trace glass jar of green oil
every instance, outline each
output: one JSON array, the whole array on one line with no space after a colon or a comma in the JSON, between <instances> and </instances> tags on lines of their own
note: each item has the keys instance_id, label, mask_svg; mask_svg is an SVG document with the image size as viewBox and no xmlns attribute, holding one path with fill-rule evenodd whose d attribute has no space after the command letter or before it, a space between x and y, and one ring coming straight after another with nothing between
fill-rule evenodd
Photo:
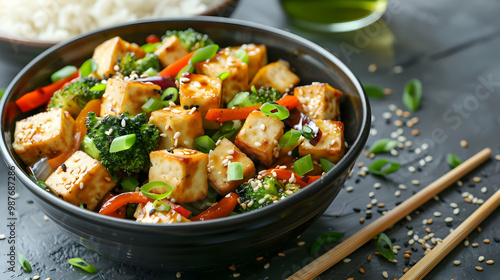
<instances>
[{"instance_id":1,"label":"glass jar of green oil","mask_svg":"<svg viewBox=\"0 0 500 280\"><path fill-rule=\"evenodd\" d=\"M342 32L355 30L370 24L378 20L383 14L387 7L388 0L280 0L282 7L288 15L292 23L300 27L321 31Z\"/></svg>"}]
</instances>

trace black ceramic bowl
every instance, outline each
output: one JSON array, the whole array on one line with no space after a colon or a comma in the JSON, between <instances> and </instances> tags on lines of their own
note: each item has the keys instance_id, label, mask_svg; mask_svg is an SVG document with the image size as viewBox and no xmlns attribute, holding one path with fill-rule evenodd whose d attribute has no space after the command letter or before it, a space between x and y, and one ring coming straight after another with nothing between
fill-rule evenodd
<instances>
[{"instance_id":1,"label":"black ceramic bowl","mask_svg":"<svg viewBox=\"0 0 500 280\"><path fill-rule=\"evenodd\" d=\"M100 30L77 38L71 41L51 48L39 56L22 70L8 87L0 105L2 118L1 149L2 155L9 166L15 166L18 177L30 191L36 204L54 221L82 244L102 254L121 261L139 266L172 270L206 269L243 262L276 250L288 240L295 238L311 224L313 220L324 212L339 192L356 160L362 151L368 136L371 115L368 101L360 83L349 69L333 55L318 45L292 34L265 26L233 19L202 17L199 18L158 21L147 21ZM345 93L341 102L342 120L345 124L345 138L349 146L345 157L330 171L319 180L280 202L250 213L210 221L172 224L145 224L108 217L76 207L43 190L33 182L25 171L26 167L14 153L11 143L16 120L27 116L18 112L13 101L38 86L48 83L50 74L68 64L79 65L92 55L93 49L103 41L117 35L131 42L143 43L148 34L163 34L166 29L184 29L190 27L205 33L221 46L239 45L245 43L267 44L269 62L281 59L287 60L301 79L302 85L316 81L327 82Z\"/></svg>"}]
</instances>

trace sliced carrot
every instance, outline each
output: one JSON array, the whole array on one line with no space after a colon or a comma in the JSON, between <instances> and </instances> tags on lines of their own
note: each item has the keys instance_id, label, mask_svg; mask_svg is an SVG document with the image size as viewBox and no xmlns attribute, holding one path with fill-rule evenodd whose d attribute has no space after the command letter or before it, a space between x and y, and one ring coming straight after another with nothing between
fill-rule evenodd
<instances>
[{"instance_id":1,"label":"sliced carrot","mask_svg":"<svg viewBox=\"0 0 500 280\"><path fill-rule=\"evenodd\" d=\"M190 58L194 55L195 51L193 51L165 68L160 72L157 74L160 76L176 76L179 72L183 68L187 65L188 65Z\"/></svg>"},{"instance_id":2,"label":"sliced carrot","mask_svg":"<svg viewBox=\"0 0 500 280\"><path fill-rule=\"evenodd\" d=\"M205 117L205 119L219 122L220 123L233 120L237 120L246 119L250 113L254 111L259 109L262 105L258 105L254 106L246 107L224 108L214 109L209 109ZM279 100L275 101L276 103L285 107L289 110L294 109L299 103L299 99L295 96L290 95L286 95Z\"/></svg>"},{"instance_id":3,"label":"sliced carrot","mask_svg":"<svg viewBox=\"0 0 500 280\"><path fill-rule=\"evenodd\" d=\"M86 135L87 131L85 120L89 112L94 112L99 115L101 104L101 99L95 99L88 102L82 110L77 117L75 121L75 127L73 137L73 141L72 145L68 151L52 159L48 160L48 164L54 169L58 167L64 163L74 152L78 150L81 144L82 139Z\"/></svg>"},{"instance_id":4,"label":"sliced carrot","mask_svg":"<svg viewBox=\"0 0 500 280\"><path fill-rule=\"evenodd\" d=\"M48 103L50 99L56 91L60 89L68 82L78 77L80 71L76 71L76 72L69 76L49 85L42 87L40 87L31 92L25 94L15 102L22 112L26 112L32 110Z\"/></svg>"},{"instance_id":5,"label":"sliced carrot","mask_svg":"<svg viewBox=\"0 0 500 280\"><path fill-rule=\"evenodd\" d=\"M209 208L198 215L192 218L191 217L191 221L201 221L214 219L221 218L229 216L236 206L238 204L237 199L239 198L238 194L234 193L230 193L223 198L215 205Z\"/></svg>"}]
</instances>

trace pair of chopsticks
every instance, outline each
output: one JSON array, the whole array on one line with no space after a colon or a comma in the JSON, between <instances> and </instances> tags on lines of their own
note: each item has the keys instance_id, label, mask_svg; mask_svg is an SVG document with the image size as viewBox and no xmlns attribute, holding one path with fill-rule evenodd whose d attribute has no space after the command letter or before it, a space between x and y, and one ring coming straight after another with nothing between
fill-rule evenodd
<instances>
[{"instance_id":1,"label":"pair of chopsticks","mask_svg":"<svg viewBox=\"0 0 500 280\"><path fill-rule=\"evenodd\" d=\"M312 279L342 260L383 231L387 229L455 182L491 157L491 149L486 148L481 151L469 159L453 169L384 215L363 228L353 235L288 278L288 280ZM449 235L438 245L427 254L400 279L421 279L437 265L438 263L490 214L500 205L500 189L479 208L465 221Z\"/></svg>"}]
</instances>

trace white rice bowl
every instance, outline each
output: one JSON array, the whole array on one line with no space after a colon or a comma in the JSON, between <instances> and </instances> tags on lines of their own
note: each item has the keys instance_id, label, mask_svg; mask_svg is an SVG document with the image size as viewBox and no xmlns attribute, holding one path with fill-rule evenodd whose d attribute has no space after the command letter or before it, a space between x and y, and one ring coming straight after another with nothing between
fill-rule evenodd
<instances>
[{"instance_id":1,"label":"white rice bowl","mask_svg":"<svg viewBox=\"0 0 500 280\"><path fill-rule=\"evenodd\" d=\"M141 19L185 17L201 14L210 10L225 2L224 0L151 0L147 1L135 0L0 0L0 17L2 21L0 25L0 33L19 38L56 42L61 41L94 29Z\"/></svg>"}]
</instances>

